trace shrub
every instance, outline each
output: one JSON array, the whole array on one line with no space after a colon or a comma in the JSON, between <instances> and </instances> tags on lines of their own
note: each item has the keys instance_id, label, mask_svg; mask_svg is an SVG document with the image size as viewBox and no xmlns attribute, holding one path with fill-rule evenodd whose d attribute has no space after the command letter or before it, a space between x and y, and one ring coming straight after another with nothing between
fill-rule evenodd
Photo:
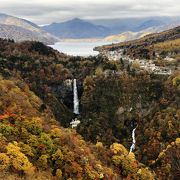
<instances>
[{"instance_id":1,"label":"shrub","mask_svg":"<svg viewBox=\"0 0 180 180\"><path fill-rule=\"evenodd\" d=\"M4 153L0 153L0 170L4 170L8 169L8 168L10 164L10 158Z\"/></svg>"}]
</instances>

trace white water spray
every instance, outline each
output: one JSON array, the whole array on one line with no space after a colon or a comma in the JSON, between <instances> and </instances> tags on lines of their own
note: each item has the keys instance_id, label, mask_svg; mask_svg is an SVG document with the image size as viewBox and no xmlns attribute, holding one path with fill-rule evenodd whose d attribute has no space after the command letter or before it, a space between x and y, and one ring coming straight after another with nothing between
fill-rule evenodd
<instances>
[{"instance_id":1,"label":"white water spray","mask_svg":"<svg viewBox=\"0 0 180 180\"><path fill-rule=\"evenodd\" d=\"M76 79L74 79L73 84L73 93L74 97L73 95L74 110L74 114L77 114L78 116L79 112L79 102L78 95L77 84Z\"/></svg>"},{"instance_id":2,"label":"white water spray","mask_svg":"<svg viewBox=\"0 0 180 180\"><path fill-rule=\"evenodd\" d=\"M131 151L135 150L136 139L135 138L135 132L137 127L133 129L132 134L132 140L133 138L132 144L130 148L130 152L133 152Z\"/></svg>"}]
</instances>

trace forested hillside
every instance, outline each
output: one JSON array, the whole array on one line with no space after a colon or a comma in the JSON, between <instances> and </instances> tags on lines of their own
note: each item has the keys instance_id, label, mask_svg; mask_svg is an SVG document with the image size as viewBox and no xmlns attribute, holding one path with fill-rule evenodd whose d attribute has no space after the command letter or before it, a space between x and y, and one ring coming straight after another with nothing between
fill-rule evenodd
<instances>
[{"instance_id":1,"label":"forested hillside","mask_svg":"<svg viewBox=\"0 0 180 180\"><path fill-rule=\"evenodd\" d=\"M73 130L61 128L58 123L54 118L52 113L49 108L42 109L43 102L29 90L28 86L20 80L12 79L5 79L1 77L0 84L0 109L1 113L0 118L0 137L1 141L0 154L0 168L1 172L0 177L2 179L15 179L19 178L36 179L62 179L60 178L66 179L70 178L75 179L117 179L129 176L133 178L146 177L152 179L154 176L151 171L143 167L140 163L136 161L132 152L130 155L123 145L115 143L107 150L100 142L95 145L89 145Z\"/></svg>"},{"instance_id":2,"label":"forested hillside","mask_svg":"<svg viewBox=\"0 0 180 180\"><path fill-rule=\"evenodd\" d=\"M56 51L38 42L29 42L15 43L11 41L0 39L0 72L1 76L0 83L0 135L1 141L0 156L2 160L0 162L1 178L7 177L11 178L48 179L131 179L178 179L180 173L179 169L180 165L179 157L180 149L179 137L180 121L179 97L180 93L180 75L178 69L174 70L171 75L164 75L152 74L144 70L138 70L135 66L130 67L126 65L122 59L118 61L111 61L100 55L96 57L72 57ZM78 94L80 101L80 114L75 116L81 121L76 130L70 128L70 122L74 118L73 109L73 94L72 85L69 83L71 79L77 79L77 84ZM136 127L136 149L132 152L128 153L132 142L132 130ZM152 47L157 49L163 46L167 47L167 52L172 52L168 45L161 44L157 44ZM172 32L171 35L163 35L169 40L176 40L175 36ZM178 59L174 62L178 68Z\"/></svg>"},{"instance_id":3,"label":"forested hillside","mask_svg":"<svg viewBox=\"0 0 180 180\"><path fill-rule=\"evenodd\" d=\"M137 58L142 58L151 59L155 58L156 53L158 53L162 56L164 57L170 53L174 54L175 55L179 55L180 52L179 51L180 31L180 27L177 27L172 29L158 33L151 34L146 36L142 38L131 41L124 42L110 45L106 45L101 47L97 47L96 50L100 51L107 50L114 51L120 49L125 49L125 54L129 55L130 57Z\"/></svg>"}]
</instances>

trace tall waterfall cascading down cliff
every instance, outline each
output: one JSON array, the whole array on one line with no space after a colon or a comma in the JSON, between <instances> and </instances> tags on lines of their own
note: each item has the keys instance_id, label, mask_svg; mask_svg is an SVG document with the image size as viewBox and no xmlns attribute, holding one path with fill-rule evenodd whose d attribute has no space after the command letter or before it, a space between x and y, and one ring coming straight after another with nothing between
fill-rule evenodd
<instances>
[{"instance_id":1,"label":"tall waterfall cascading down cliff","mask_svg":"<svg viewBox=\"0 0 180 180\"><path fill-rule=\"evenodd\" d=\"M75 78L73 81L73 103L74 107L73 111L75 115L79 115L79 103L78 92L77 85L77 81ZM72 120L70 124L72 127L72 128L76 128L80 122L77 118L76 118Z\"/></svg>"},{"instance_id":2,"label":"tall waterfall cascading down cliff","mask_svg":"<svg viewBox=\"0 0 180 180\"><path fill-rule=\"evenodd\" d=\"M78 116L79 112L79 103L78 94L77 85L77 81L78 80L74 79L73 84L73 96L74 110L74 114L77 114Z\"/></svg>"}]
</instances>

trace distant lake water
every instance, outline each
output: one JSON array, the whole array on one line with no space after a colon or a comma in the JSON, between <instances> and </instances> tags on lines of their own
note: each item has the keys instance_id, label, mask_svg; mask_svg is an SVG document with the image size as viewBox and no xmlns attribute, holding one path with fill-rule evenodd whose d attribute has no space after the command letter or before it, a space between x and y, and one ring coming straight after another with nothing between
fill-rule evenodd
<instances>
[{"instance_id":1,"label":"distant lake water","mask_svg":"<svg viewBox=\"0 0 180 180\"><path fill-rule=\"evenodd\" d=\"M95 51L93 51L93 48L97 46L105 45L106 44L110 44L110 42L104 42L100 41L96 42L74 41L75 42L68 41L70 42L65 41L63 42L59 42L53 45L51 45L49 46L59 51L60 52L62 52L69 55L78 56L83 56L98 55L99 52Z\"/></svg>"}]
</instances>

